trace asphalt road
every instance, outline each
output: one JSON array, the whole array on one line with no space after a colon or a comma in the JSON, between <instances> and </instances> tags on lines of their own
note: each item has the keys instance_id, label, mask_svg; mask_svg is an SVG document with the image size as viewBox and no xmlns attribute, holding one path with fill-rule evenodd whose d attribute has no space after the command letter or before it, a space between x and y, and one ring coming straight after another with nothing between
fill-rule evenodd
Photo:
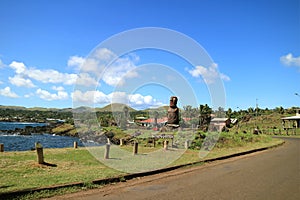
<instances>
[{"instance_id":1,"label":"asphalt road","mask_svg":"<svg viewBox=\"0 0 300 200\"><path fill-rule=\"evenodd\" d=\"M232 158L224 161L219 161L192 168L175 170L174 171L142 178L107 186L103 188L89 191L52 198L53 199L79 199L92 200L96 199L107 200L123 199L130 200L150 199L165 200L196 200L207 199L211 200L216 199L240 200L244 199L267 200L296 200L300 199L300 139L287 138L285 144L279 147L261 152L236 158Z\"/></svg>"}]
</instances>

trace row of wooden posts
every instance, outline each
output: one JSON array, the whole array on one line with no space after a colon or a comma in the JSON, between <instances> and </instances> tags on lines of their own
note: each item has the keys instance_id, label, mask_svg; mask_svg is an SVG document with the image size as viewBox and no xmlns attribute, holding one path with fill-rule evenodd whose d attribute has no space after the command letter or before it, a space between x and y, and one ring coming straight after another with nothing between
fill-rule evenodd
<instances>
[{"instance_id":1,"label":"row of wooden posts","mask_svg":"<svg viewBox=\"0 0 300 200\"><path fill-rule=\"evenodd\" d=\"M43 146L38 142L35 143L35 147L37 154L37 160L38 164L43 164L46 162L44 161ZM111 144L109 138L106 144L104 155L104 159L109 159L110 149ZM139 154L138 153L138 143L136 140L133 145L133 155ZM163 144L164 144L163 148L165 149L163 150L168 150L169 142L168 140L165 140ZM0 152L4 152L4 144L0 144ZM185 148L187 149L189 145L189 141L186 141L185 144ZM78 144L75 140L74 144L74 148L78 148ZM120 143L120 145L123 145L123 142L121 138Z\"/></svg>"},{"instance_id":2,"label":"row of wooden posts","mask_svg":"<svg viewBox=\"0 0 300 200\"><path fill-rule=\"evenodd\" d=\"M108 138L108 142L106 144L105 148L104 159L109 159L110 149L111 144ZM133 146L133 155L139 154L138 153L138 142L136 141L134 141ZM163 144L164 144L164 150L168 150L169 142L168 140L165 140ZM122 138L120 141L120 146L124 145L123 144ZM155 144L154 145L155 147Z\"/></svg>"}]
</instances>

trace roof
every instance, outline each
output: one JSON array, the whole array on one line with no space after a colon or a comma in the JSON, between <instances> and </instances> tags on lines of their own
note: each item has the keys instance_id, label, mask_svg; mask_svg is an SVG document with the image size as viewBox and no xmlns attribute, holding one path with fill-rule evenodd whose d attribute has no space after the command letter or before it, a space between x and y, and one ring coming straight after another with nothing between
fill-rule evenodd
<instances>
[{"instance_id":1,"label":"roof","mask_svg":"<svg viewBox=\"0 0 300 200\"><path fill-rule=\"evenodd\" d=\"M300 120L300 116L292 116L290 117L286 117L280 119L284 120Z\"/></svg>"},{"instance_id":2,"label":"roof","mask_svg":"<svg viewBox=\"0 0 300 200\"><path fill-rule=\"evenodd\" d=\"M214 118L210 121L213 122L225 122L230 118Z\"/></svg>"},{"instance_id":3,"label":"roof","mask_svg":"<svg viewBox=\"0 0 300 200\"><path fill-rule=\"evenodd\" d=\"M139 122L142 123L153 123L156 121L152 118L149 118L149 119L141 121ZM168 118L167 120L167 117L163 118L159 118L157 119L157 123L163 123L167 122Z\"/></svg>"}]
</instances>

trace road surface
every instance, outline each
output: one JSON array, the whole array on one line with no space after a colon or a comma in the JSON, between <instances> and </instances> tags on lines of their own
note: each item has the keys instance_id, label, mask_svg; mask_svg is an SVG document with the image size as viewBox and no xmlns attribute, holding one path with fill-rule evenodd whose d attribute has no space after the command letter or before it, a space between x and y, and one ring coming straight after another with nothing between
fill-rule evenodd
<instances>
[{"instance_id":1,"label":"road surface","mask_svg":"<svg viewBox=\"0 0 300 200\"><path fill-rule=\"evenodd\" d=\"M99 189L87 191L51 198L52 199L77 199L92 200L96 199L105 200L120 200L124 199L129 200L138 200L142 199L147 200L196 200L207 199L211 200L216 199L240 200L244 199L267 200L296 200L300 199L300 139L287 138L285 144L279 147L265 151L222 161L215 162L196 167L180 169L169 172L141 178L128 181L124 183L118 183L114 185L109 185Z\"/></svg>"}]
</instances>

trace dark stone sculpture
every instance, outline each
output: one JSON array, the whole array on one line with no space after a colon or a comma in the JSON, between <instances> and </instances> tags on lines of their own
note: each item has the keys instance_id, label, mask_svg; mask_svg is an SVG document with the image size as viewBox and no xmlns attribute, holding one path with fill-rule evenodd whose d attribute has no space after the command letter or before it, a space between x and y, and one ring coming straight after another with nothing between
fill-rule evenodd
<instances>
[{"instance_id":1,"label":"dark stone sculpture","mask_svg":"<svg viewBox=\"0 0 300 200\"><path fill-rule=\"evenodd\" d=\"M178 110L177 104L178 98L176 96L172 96L170 99L170 104L169 106L167 118L168 118L167 125L173 124L174 125L179 125L179 108Z\"/></svg>"}]
</instances>

